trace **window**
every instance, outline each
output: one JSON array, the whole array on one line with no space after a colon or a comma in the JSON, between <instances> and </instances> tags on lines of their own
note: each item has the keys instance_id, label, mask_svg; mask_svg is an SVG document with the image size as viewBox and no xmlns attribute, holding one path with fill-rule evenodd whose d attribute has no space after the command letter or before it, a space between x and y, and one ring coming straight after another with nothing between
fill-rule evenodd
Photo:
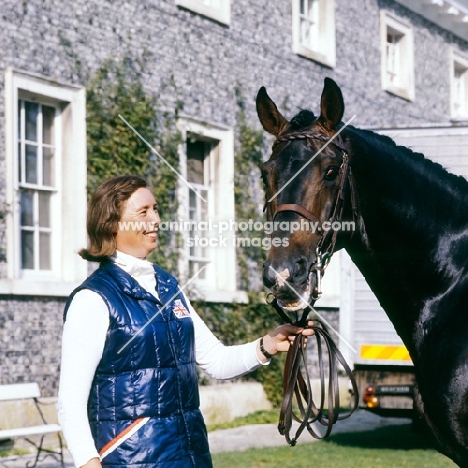
<instances>
[{"instance_id":1,"label":"window","mask_svg":"<svg viewBox=\"0 0 468 468\"><path fill-rule=\"evenodd\" d=\"M414 79L413 34L412 29L397 19L391 16L386 12L381 12L381 64L382 86L384 90L409 100L414 100Z\"/></svg>"},{"instance_id":2,"label":"window","mask_svg":"<svg viewBox=\"0 0 468 468\"><path fill-rule=\"evenodd\" d=\"M87 265L75 253L86 244L86 151L85 96L84 89L58 83L40 76L8 69L5 75L6 168L7 172L6 200L7 242L7 267L8 281L0 280L0 292L16 294L66 296L86 275Z\"/></svg>"},{"instance_id":3,"label":"window","mask_svg":"<svg viewBox=\"0 0 468 468\"><path fill-rule=\"evenodd\" d=\"M233 131L228 128L202 123L189 119L181 119L178 123L184 142L180 148L181 173L186 181L179 181L178 192L179 210L177 220L181 220L188 225L186 229L182 229L183 245L179 257L179 274L182 284L193 278L191 296L214 302L224 302L228 301L247 302L247 295L243 292L237 291L236 276L235 232L234 184L234 148ZM224 229L220 229L220 222L224 223Z\"/></svg>"},{"instance_id":4,"label":"window","mask_svg":"<svg viewBox=\"0 0 468 468\"><path fill-rule=\"evenodd\" d=\"M400 44L403 39L403 35L395 31L393 31L389 28L387 31L386 56L387 66L386 72L387 74L387 82L394 86L398 86L403 81L403 77L401 74L401 69L400 65L401 57L401 49Z\"/></svg>"},{"instance_id":5,"label":"window","mask_svg":"<svg viewBox=\"0 0 468 468\"><path fill-rule=\"evenodd\" d=\"M52 269L51 255L52 231L51 218L51 204L55 191L55 175L54 164L56 147L55 124L57 108L53 106L19 99L18 104L18 185L20 205L21 270L48 271Z\"/></svg>"},{"instance_id":6,"label":"window","mask_svg":"<svg viewBox=\"0 0 468 468\"><path fill-rule=\"evenodd\" d=\"M213 196L212 191L212 184L210 184L210 164L217 155L216 153L219 143L193 139L194 137L189 137L186 144L187 166L187 179L190 184L195 190L189 190L189 219L195 223L190 227L189 235L194 239L197 238L201 239L205 233L199 228L209 222L209 207L212 202ZM201 270L203 266L208 267L211 262L207 247L208 246L201 243L192 243L189 248L189 272L190 278ZM202 270L199 274L198 278L202 280L206 278L206 271Z\"/></svg>"},{"instance_id":7,"label":"window","mask_svg":"<svg viewBox=\"0 0 468 468\"><path fill-rule=\"evenodd\" d=\"M453 52L451 84L451 114L453 119L464 119L468 118L468 58L462 56Z\"/></svg>"},{"instance_id":8,"label":"window","mask_svg":"<svg viewBox=\"0 0 468 468\"><path fill-rule=\"evenodd\" d=\"M215 20L221 23L228 25L230 24L230 0L175 0L176 5L207 17Z\"/></svg>"},{"instance_id":9,"label":"window","mask_svg":"<svg viewBox=\"0 0 468 468\"><path fill-rule=\"evenodd\" d=\"M292 7L292 18L293 22L292 26L293 36L293 52L305 57L310 58L330 67L334 67L336 63L335 28L335 4L334 0L293 0Z\"/></svg>"}]
</instances>

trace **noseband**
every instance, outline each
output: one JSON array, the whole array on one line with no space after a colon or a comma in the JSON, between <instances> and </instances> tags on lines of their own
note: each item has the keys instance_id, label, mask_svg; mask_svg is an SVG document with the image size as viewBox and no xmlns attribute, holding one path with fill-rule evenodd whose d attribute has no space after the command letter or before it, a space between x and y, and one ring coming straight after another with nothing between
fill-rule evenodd
<instances>
[{"instance_id":1,"label":"noseband","mask_svg":"<svg viewBox=\"0 0 468 468\"><path fill-rule=\"evenodd\" d=\"M333 140L320 133L315 131L305 131L292 133L281 137L276 140L273 145L273 150L279 143L295 140L303 139L308 140L313 139L327 142L319 151L323 150L325 146L332 145L341 150L343 154L343 159L339 169L340 179L339 189L335 200L333 212L328 220L328 224L331 228L336 221L341 222L343 214L347 189L350 187L353 218L357 212L355 200L355 193L347 148L340 135L336 136ZM290 203L279 205L273 217L273 221L280 212L290 211L298 214L318 226L321 237L316 249L316 260L310 267L309 272L315 272L317 276L317 285L312 294L312 299L317 300L321 295L321 278L334 252L336 244L337 230L332 229L328 230L325 234L322 228L323 224L318 217L299 204Z\"/></svg>"}]
</instances>

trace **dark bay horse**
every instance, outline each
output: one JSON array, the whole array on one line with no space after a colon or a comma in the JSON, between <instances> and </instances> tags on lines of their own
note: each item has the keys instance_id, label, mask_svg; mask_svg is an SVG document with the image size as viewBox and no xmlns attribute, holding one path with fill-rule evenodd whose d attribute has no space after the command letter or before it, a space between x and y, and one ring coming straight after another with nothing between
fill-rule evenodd
<instances>
[{"instance_id":1,"label":"dark bay horse","mask_svg":"<svg viewBox=\"0 0 468 468\"><path fill-rule=\"evenodd\" d=\"M317 119L312 112L303 110L289 121L280 113L264 88L260 89L257 98L257 111L264 129L276 137L271 157L262 167L262 177L265 185L267 218L278 222L271 238L288 238L288 243L273 243L263 270L264 284L269 287L283 308L293 310L302 309L315 293L323 253L344 248L360 270L391 320L406 346L414 363L418 385L416 399L418 409L434 436L438 449L462 467L468 467L468 181L447 172L441 166L406 148L397 146L390 138L342 124L344 105L341 90L333 80L326 78L321 99L321 114ZM346 220L356 222L354 232L303 229L290 232L279 226L302 220L320 223Z\"/></svg>"}]
</instances>

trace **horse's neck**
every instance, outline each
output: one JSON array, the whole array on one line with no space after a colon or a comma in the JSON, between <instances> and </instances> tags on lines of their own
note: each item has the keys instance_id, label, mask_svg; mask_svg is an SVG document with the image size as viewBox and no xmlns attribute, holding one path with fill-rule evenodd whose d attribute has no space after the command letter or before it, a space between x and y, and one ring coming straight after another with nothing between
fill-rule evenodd
<instances>
[{"instance_id":1,"label":"horse's neck","mask_svg":"<svg viewBox=\"0 0 468 468\"><path fill-rule=\"evenodd\" d=\"M447 248L447 233L458 233L462 236L468 231L466 221L459 216L466 210L466 206L457 208L462 200L468 203L468 186L463 190L463 184L454 184L454 179L440 168L423 161L408 160L411 156L394 147L386 151L383 144L384 151L372 154L369 147L352 158L352 167L359 204L359 213L362 218L364 228L347 243L346 248L354 262L361 271L406 344L411 346L411 340L426 304L435 297L443 293L455 281L456 269L447 267L454 263L455 249ZM465 234L465 243L468 248L468 236Z\"/></svg>"}]
</instances>

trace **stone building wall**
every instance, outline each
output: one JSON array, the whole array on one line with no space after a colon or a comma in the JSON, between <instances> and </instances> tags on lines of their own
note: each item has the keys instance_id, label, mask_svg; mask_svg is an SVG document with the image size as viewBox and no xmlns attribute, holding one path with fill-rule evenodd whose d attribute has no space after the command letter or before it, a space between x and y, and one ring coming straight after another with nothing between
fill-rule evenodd
<instances>
[{"instance_id":1,"label":"stone building wall","mask_svg":"<svg viewBox=\"0 0 468 468\"><path fill-rule=\"evenodd\" d=\"M62 317L65 300L47 297L36 298L9 296L2 296L0 300L0 384L31 382L38 382L44 395L57 395L58 381L62 326Z\"/></svg>"},{"instance_id":2,"label":"stone building wall","mask_svg":"<svg viewBox=\"0 0 468 468\"><path fill-rule=\"evenodd\" d=\"M0 127L5 128L4 71L8 67L36 73L67 83L84 86L103 62L109 58L129 57L143 62L142 78L145 87L167 110L181 105L180 115L234 127L238 110L235 93L238 87L242 90L249 122L259 129L254 102L257 90L264 85L283 113L289 118L301 108L308 107L317 113L324 76L333 77L342 86L346 107L345 120L356 114L355 126L383 126L448 121L450 108L449 48L453 44L461 50L467 50L467 44L391 0L336 0L336 36L337 66L333 69L292 53L291 2L275 0L237 0L231 2L231 25L227 26L176 6L174 0L135 0L123 2L111 0L2 0L0 11ZM2 296L0 300L0 341L3 358L0 362L0 384L38 379L47 395L55 395L57 387L61 317L64 298ZM415 30L415 102L410 102L381 90L380 70L380 11L382 7L394 12L412 24ZM5 208L5 136L3 130L0 134L0 279L6 278L6 242L3 215Z\"/></svg>"}]
</instances>

